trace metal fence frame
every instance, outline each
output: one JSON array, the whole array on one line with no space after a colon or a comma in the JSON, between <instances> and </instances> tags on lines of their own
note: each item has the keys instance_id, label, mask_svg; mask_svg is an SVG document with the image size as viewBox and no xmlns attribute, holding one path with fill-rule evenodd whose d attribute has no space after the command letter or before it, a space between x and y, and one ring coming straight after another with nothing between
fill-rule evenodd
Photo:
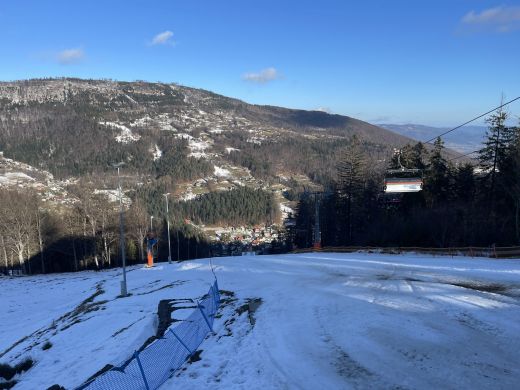
<instances>
[{"instance_id":1,"label":"metal fence frame","mask_svg":"<svg viewBox=\"0 0 520 390\"><path fill-rule=\"evenodd\" d=\"M220 296L216 279L205 296L199 301L195 301L196 307L188 317L174 327L170 327L165 333L163 337L159 338L140 351L136 351L130 358L118 366L114 367L75 389L78 390L153 390L159 387L196 352L208 333L213 332L213 324L215 316L220 304Z\"/></svg>"}]
</instances>

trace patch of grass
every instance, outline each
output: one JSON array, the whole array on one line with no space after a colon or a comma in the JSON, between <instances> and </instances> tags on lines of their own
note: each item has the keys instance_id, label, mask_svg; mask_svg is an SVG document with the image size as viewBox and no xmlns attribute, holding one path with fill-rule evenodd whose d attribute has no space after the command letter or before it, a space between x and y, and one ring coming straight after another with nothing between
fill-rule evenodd
<instances>
[{"instance_id":1,"label":"patch of grass","mask_svg":"<svg viewBox=\"0 0 520 390\"><path fill-rule=\"evenodd\" d=\"M57 384L55 384L53 385L46 389L48 390L66 390L65 388Z\"/></svg>"},{"instance_id":2,"label":"patch of grass","mask_svg":"<svg viewBox=\"0 0 520 390\"><path fill-rule=\"evenodd\" d=\"M196 351L189 357L188 363L193 363L201 360L201 356L200 356L203 351L203 350L200 349Z\"/></svg>"},{"instance_id":3,"label":"patch of grass","mask_svg":"<svg viewBox=\"0 0 520 390\"><path fill-rule=\"evenodd\" d=\"M234 297L235 295L235 293L231 291L225 290L221 290L223 289L219 290L219 294L222 295L230 297Z\"/></svg>"},{"instance_id":4,"label":"patch of grass","mask_svg":"<svg viewBox=\"0 0 520 390\"><path fill-rule=\"evenodd\" d=\"M23 361L15 365L14 367L8 364L0 364L0 378L4 378L6 381L10 381L17 374L19 374L28 370L32 367L34 363L31 358L28 358Z\"/></svg>"},{"instance_id":5,"label":"patch of grass","mask_svg":"<svg viewBox=\"0 0 520 390\"><path fill-rule=\"evenodd\" d=\"M248 313L248 317L251 325L255 325L256 320L254 316L254 315L256 311L262 303L263 302L261 298L251 298L253 299L248 299L245 303L237 308L236 311L237 314L240 315L246 312Z\"/></svg>"},{"instance_id":6,"label":"patch of grass","mask_svg":"<svg viewBox=\"0 0 520 390\"><path fill-rule=\"evenodd\" d=\"M461 281L459 282L449 283L455 286L461 287L478 291L494 293L501 294L505 293L508 289L508 287L500 284L488 284L477 282L469 282Z\"/></svg>"},{"instance_id":7,"label":"patch of grass","mask_svg":"<svg viewBox=\"0 0 520 390\"><path fill-rule=\"evenodd\" d=\"M11 380L13 381L4 382L0 382L0 390L6 390L10 389L15 386L17 382L16 380Z\"/></svg>"}]
</instances>

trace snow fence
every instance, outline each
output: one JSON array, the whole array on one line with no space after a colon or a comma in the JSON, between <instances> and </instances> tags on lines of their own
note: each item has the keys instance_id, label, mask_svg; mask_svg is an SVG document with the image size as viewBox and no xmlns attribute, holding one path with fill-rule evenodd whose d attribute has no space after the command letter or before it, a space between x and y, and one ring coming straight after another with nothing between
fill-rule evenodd
<instances>
[{"instance_id":1,"label":"snow fence","mask_svg":"<svg viewBox=\"0 0 520 390\"><path fill-rule=\"evenodd\" d=\"M141 351L134 353L132 357L117 367L112 368L89 382L77 388L76 390L136 390L140 389L149 390L156 389L168 379L195 352L206 336L212 329L214 319L220 303L220 297L216 278L207 294L200 301L196 301L197 307L189 317L174 327L167 330L162 338L156 340Z\"/></svg>"}]
</instances>

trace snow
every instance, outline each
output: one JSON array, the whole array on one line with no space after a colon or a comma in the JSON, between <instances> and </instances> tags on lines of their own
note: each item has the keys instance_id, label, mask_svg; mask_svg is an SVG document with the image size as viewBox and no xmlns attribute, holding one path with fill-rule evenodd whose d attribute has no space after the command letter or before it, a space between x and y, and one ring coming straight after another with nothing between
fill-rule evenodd
<instances>
[{"instance_id":1,"label":"snow","mask_svg":"<svg viewBox=\"0 0 520 390\"><path fill-rule=\"evenodd\" d=\"M225 149L228 154L229 154L234 151L239 151L241 150L236 148L230 147L226 147Z\"/></svg>"},{"instance_id":2,"label":"snow","mask_svg":"<svg viewBox=\"0 0 520 390\"><path fill-rule=\"evenodd\" d=\"M156 161L162 157L162 152L159 148L158 145L155 145L152 151L153 156L153 160Z\"/></svg>"},{"instance_id":3,"label":"snow","mask_svg":"<svg viewBox=\"0 0 520 390\"><path fill-rule=\"evenodd\" d=\"M68 193L65 188L73 179L68 182L55 180L52 174L44 170L40 170L34 167L24 163L3 157L3 153L0 151L0 181L0 186L23 188L21 189L30 188L35 190L43 201L49 201L55 203L66 204L64 203L73 204L76 199Z\"/></svg>"},{"instance_id":4,"label":"snow","mask_svg":"<svg viewBox=\"0 0 520 390\"><path fill-rule=\"evenodd\" d=\"M282 213L286 216L290 214L294 214L295 212L292 208L286 205L281 203L280 205L280 209Z\"/></svg>"},{"instance_id":5,"label":"snow","mask_svg":"<svg viewBox=\"0 0 520 390\"><path fill-rule=\"evenodd\" d=\"M263 140L264 142L264 138L258 137L251 137L247 139L246 142L261 145L262 143Z\"/></svg>"},{"instance_id":6,"label":"snow","mask_svg":"<svg viewBox=\"0 0 520 390\"><path fill-rule=\"evenodd\" d=\"M192 157L198 159L203 158L207 158L209 157L207 153L203 152L192 152L188 154L188 157Z\"/></svg>"},{"instance_id":7,"label":"snow","mask_svg":"<svg viewBox=\"0 0 520 390\"><path fill-rule=\"evenodd\" d=\"M227 177L231 176L231 172L227 169L214 165L214 175L218 177Z\"/></svg>"},{"instance_id":8,"label":"snow","mask_svg":"<svg viewBox=\"0 0 520 390\"><path fill-rule=\"evenodd\" d=\"M128 95L126 94L123 95L130 101L135 104L138 104L135 100Z\"/></svg>"},{"instance_id":9,"label":"snow","mask_svg":"<svg viewBox=\"0 0 520 390\"><path fill-rule=\"evenodd\" d=\"M174 135L178 138L186 140L192 140L194 137L189 134L183 133L177 133Z\"/></svg>"},{"instance_id":10,"label":"snow","mask_svg":"<svg viewBox=\"0 0 520 390\"><path fill-rule=\"evenodd\" d=\"M197 196L197 195L193 193L193 189L190 187L188 187L186 191L178 198L183 201L188 201L196 198Z\"/></svg>"},{"instance_id":11,"label":"snow","mask_svg":"<svg viewBox=\"0 0 520 390\"><path fill-rule=\"evenodd\" d=\"M202 151L207 149L211 146L210 145L208 142L198 139L193 138L189 140L189 142L188 147L193 151Z\"/></svg>"},{"instance_id":12,"label":"snow","mask_svg":"<svg viewBox=\"0 0 520 390\"><path fill-rule=\"evenodd\" d=\"M188 147L191 151L188 155L189 157L200 158L208 158L208 154L205 152L209 147L210 149L210 143L207 141L191 137L189 140Z\"/></svg>"},{"instance_id":13,"label":"snow","mask_svg":"<svg viewBox=\"0 0 520 390\"><path fill-rule=\"evenodd\" d=\"M336 389L365 388L518 388L520 351L520 261L365 253L340 254L317 253L311 254L221 258L212 259L220 288L230 292L223 295L223 307L214 325L215 335L210 335L201 346L201 360L184 366L160 388L258 389L265 388ZM14 363L27 356L35 358L35 366L18 377L19 383L14 389L40 389L57 383L68 388L77 385L108 363L116 364L128 357L155 331L157 306L160 299L197 298L209 288L212 278L207 259L169 265L164 263L150 272L134 265L128 273L129 298L116 298L119 292L120 270L11 278L0 278L0 298L5 312L0 321L0 361ZM97 290L104 291L92 300L99 310L82 313L76 322L66 315ZM252 298L261 298L262 302L251 315L238 309ZM47 351L40 350L45 339L54 345ZM25 336L30 336L5 354L6 349Z\"/></svg>"},{"instance_id":14,"label":"snow","mask_svg":"<svg viewBox=\"0 0 520 390\"><path fill-rule=\"evenodd\" d=\"M7 172L2 175L0 175L0 185L12 185L16 184L20 182L31 182L35 181L35 179L26 174L25 174L21 172Z\"/></svg>"},{"instance_id":15,"label":"snow","mask_svg":"<svg viewBox=\"0 0 520 390\"><path fill-rule=\"evenodd\" d=\"M101 124L109 127L113 127L121 130L120 134L115 137L116 141L120 143L128 143L136 141L138 141L141 137L140 135L132 133L131 129L123 125L113 122L103 121L105 122L98 122Z\"/></svg>"},{"instance_id":16,"label":"snow","mask_svg":"<svg viewBox=\"0 0 520 390\"><path fill-rule=\"evenodd\" d=\"M146 126L151 122L153 122L152 118L147 114L144 117L137 119L131 123L130 124L131 127L142 126Z\"/></svg>"},{"instance_id":17,"label":"snow","mask_svg":"<svg viewBox=\"0 0 520 390\"><path fill-rule=\"evenodd\" d=\"M119 203L119 190L117 189L95 189L93 194L101 194L105 196L110 202L115 203ZM131 198L126 195L123 190L122 198L122 200L121 198L123 204L128 206L132 203Z\"/></svg>"}]
</instances>

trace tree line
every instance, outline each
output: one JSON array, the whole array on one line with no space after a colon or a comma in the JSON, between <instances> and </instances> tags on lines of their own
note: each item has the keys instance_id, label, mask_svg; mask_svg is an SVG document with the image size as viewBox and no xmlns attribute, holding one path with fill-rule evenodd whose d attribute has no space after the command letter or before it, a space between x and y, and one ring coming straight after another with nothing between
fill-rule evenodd
<instances>
[{"instance_id":1,"label":"tree line","mask_svg":"<svg viewBox=\"0 0 520 390\"><path fill-rule=\"evenodd\" d=\"M102 183L84 182L68 189L76 200L72 206L50 207L41 201L37 193L27 189L0 189L0 271L17 270L27 274L36 273L79 271L89 269L97 270L121 265L119 219L119 204L112 199L114 192L98 191ZM231 191L209 193L191 201L170 203L170 241L173 261L210 256L211 243L204 233L191 224L190 219L197 223L211 224L215 223L245 225L270 224L278 218L278 210L272 194L264 191L247 188L241 188ZM147 238L150 233L159 238L159 245L153 249L155 257L164 260L168 258L168 236L164 194L168 188L168 181L163 181L130 193L131 202L127 202L123 212L126 258L128 264L145 263Z\"/></svg>"},{"instance_id":2,"label":"tree line","mask_svg":"<svg viewBox=\"0 0 520 390\"><path fill-rule=\"evenodd\" d=\"M332 184L319 196L304 192L300 197L294 226L291 234L294 244L299 247L310 247L313 242L313 230L316 225L316 202L318 202L322 244L326 246L350 245L447 247L466 246L511 246L520 244L520 130L518 126L507 126L508 114L500 110L487 118L488 130L482 147L478 152L477 161L465 161L458 159L447 159L442 139L438 138L429 152L422 142L401 148L401 162L404 167L420 169L423 182L423 190L416 193L406 193L398 196L383 193L384 170L398 167L396 155L385 167L376 161L369 160L363 152L362 141L354 137L344 150L342 159L336 168L336 177Z\"/></svg>"}]
</instances>

